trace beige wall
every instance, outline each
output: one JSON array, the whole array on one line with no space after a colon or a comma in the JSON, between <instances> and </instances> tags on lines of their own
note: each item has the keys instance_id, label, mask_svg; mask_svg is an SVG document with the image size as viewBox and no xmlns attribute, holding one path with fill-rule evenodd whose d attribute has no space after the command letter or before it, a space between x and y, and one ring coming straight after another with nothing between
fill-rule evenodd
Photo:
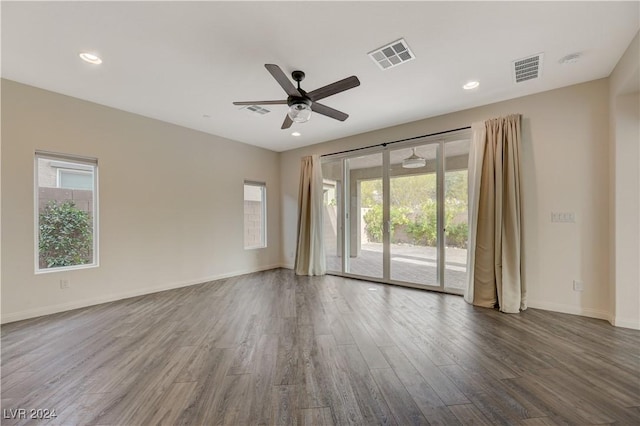
<instances>
[{"instance_id":1,"label":"beige wall","mask_svg":"<svg viewBox=\"0 0 640 426\"><path fill-rule=\"evenodd\" d=\"M611 129L610 159L610 198L609 202L611 222L610 227L611 240L610 249L611 269L610 273L612 322L619 326L640 329L640 146L640 37L638 33L615 68L610 78L610 97L609 101Z\"/></svg>"},{"instance_id":2,"label":"beige wall","mask_svg":"<svg viewBox=\"0 0 640 426\"><path fill-rule=\"evenodd\" d=\"M2 250L2 322L10 321L150 292L278 266L280 261L279 234L279 165L277 153L5 80L2 80L2 149L1 154L2 194L1 242ZM99 158L99 268L34 275L34 171L34 153L37 149ZM256 250L243 250L243 184L245 179L267 183L269 248ZM70 279L70 289L61 290L59 283L61 279Z\"/></svg>"},{"instance_id":3,"label":"beige wall","mask_svg":"<svg viewBox=\"0 0 640 426\"><path fill-rule=\"evenodd\" d=\"M607 162L609 134L608 105L608 79L595 81L415 122L286 152L281 154L282 242L283 263L291 266L295 250L298 179L300 158L305 155L329 153L394 140L467 126L473 122L513 113L521 113L523 118L522 174L524 252L525 260L524 276L528 286L530 306L546 309L609 319L609 303L608 166ZM550 223L551 211L576 213L576 224ZM584 281L584 292L573 292L573 279Z\"/></svg>"}]
</instances>

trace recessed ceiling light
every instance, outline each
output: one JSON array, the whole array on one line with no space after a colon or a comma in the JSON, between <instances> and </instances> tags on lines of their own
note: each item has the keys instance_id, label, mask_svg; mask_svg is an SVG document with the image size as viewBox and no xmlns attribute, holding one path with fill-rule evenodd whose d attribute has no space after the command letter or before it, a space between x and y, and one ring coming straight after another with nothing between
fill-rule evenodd
<instances>
[{"instance_id":1,"label":"recessed ceiling light","mask_svg":"<svg viewBox=\"0 0 640 426\"><path fill-rule=\"evenodd\" d=\"M572 53L565 56L559 60L560 65L561 64L572 64L578 62L581 56L581 52L575 52L577 53Z\"/></svg>"},{"instance_id":2,"label":"recessed ceiling light","mask_svg":"<svg viewBox=\"0 0 640 426\"><path fill-rule=\"evenodd\" d=\"M301 133L299 132L292 132L291 135L295 137L301 136Z\"/></svg>"},{"instance_id":3,"label":"recessed ceiling light","mask_svg":"<svg viewBox=\"0 0 640 426\"><path fill-rule=\"evenodd\" d=\"M83 52L79 54L80 58L89 63L93 64L98 65L102 63L102 59L96 55L92 53L87 52Z\"/></svg>"},{"instance_id":4,"label":"recessed ceiling light","mask_svg":"<svg viewBox=\"0 0 640 426\"><path fill-rule=\"evenodd\" d=\"M463 89L468 90L474 89L478 87L479 86L479 82L477 81L470 81L463 85Z\"/></svg>"}]
</instances>

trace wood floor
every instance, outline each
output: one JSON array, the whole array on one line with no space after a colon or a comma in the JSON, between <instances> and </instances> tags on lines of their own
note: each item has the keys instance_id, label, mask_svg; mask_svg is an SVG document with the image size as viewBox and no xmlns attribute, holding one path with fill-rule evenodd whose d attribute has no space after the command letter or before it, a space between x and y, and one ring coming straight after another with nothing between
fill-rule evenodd
<instances>
[{"instance_id":1,"label":"wood floor","mask_svg":"<svg viewBox=\"0 0 640 426\"><path fill-rule=\"evenodd\" d=\"M509 315L467 305L460 297L333 277L295 277L290 270L273 270L140 297L2 326L2 424L192 425L293 424L445 424L518 424L522 425L591 424L640 425L640 332L614 328L604 321L530 309L522 314ZM51 420L29 420L31 409L55 410L57 417ZM27 419L14 419L17 409L25 409Z\"/></svg>"}]
</instances>

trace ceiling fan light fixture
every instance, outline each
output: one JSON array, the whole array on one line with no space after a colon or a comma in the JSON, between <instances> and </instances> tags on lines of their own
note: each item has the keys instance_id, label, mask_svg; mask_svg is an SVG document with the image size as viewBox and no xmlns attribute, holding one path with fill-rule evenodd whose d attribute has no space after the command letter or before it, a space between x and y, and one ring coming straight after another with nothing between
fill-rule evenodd
<instances>
[{"instance_id":1,"label":"ceiling fan light fixture","mask_svg":"<svg viewBox=\"0 0 640 426\"><path fill-rule=\"evenodd\" d=\"M412 155L408 157L402 161L402 167L411 169L414 168L420 168L425 166L426 164L426 159L417 155L416 156L415 149L414 147L412 150Z\"/></svg>"},{"instance_id":2,"label":"ceiling fan light fixture","mask_svg":"<svg viewBox=\"0 0 640 426\"><path fill-rule=\"evenodd\" d=\"M297 102L290 105L289 109L288 114L292 121L298 123L303 123L309 121L312 112L311 108L310 103L304 102Z\"/></svg>"}]
</instances>

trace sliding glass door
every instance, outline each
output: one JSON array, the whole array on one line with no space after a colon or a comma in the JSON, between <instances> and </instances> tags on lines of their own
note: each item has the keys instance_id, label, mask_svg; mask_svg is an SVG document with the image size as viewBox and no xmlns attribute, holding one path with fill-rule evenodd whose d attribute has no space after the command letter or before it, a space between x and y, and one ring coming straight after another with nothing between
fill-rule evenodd
<instances>
[{"instance_id":1,"label":"sliding glass door","mask_svg":"<svg viewBox=\"0 0 640 426\"><path fill-rule=\"evenodd\" d=\"M390 280L438 287L440 282L438 274L438 237L437 161L440 144L432 144L390 150L389 178L390 182L389 213L390 219ZM403 161L413 155L419 158L415 164L403 164Z\"/></svg>"},{"instance_id":2,"label":"sliding glass door","mask_svg":"<svg viewBox=\"0 0 640 426\"><path fill-rule=\"evenodd\" d=\"M347 241L347 251L349 255L346 260L345 272L362 277L373 278L380 280L385 278L383 260L384 245L383 204L385 193L383 186L383 152L345 159L345 165L348 200L348 210L346 216L347 225L345 229Z\"/></svg>"},{"instance_id":3,"label":"sliding glass door","mask_svg":"<svg viewBox=\"0 0 640 426\"><path fill-rule=\"evenodd\" d=\"M323 187L323 240L325 252L327 270L334 273L342 271L343 255L343 227L342 223L343 209L343 179L342 160L336 160L322 161Z\"/></svg>"},{"instance_id":4,"label":"sliding glass door","mask_svg":"<svg viewBox=\"0 0 640 426\"><path fill-rule=\"evenodd\" d=\"M466 281L467 204L467 168L469 145L468 131L437 140L426 139L419 143L373 148L323 159L323 174L325 185L325 248L327 259L327 269L331 273L382 282L413 286L454 293L463 293Z\"/></svg>"},{"instance_id":5,"label":"sliding glass door","mask_svg":"<svg viewBox=\"0 0 640 426\"><path fill-rule=\"evenodd\" d=\"M468 166L469 140L457 140L444 145L445 150L444 189L444 253L445 257L444 278L445 290L452 293L463 293L466 286L467 274L468 212Z\"/></svg>"}]
</instances>

